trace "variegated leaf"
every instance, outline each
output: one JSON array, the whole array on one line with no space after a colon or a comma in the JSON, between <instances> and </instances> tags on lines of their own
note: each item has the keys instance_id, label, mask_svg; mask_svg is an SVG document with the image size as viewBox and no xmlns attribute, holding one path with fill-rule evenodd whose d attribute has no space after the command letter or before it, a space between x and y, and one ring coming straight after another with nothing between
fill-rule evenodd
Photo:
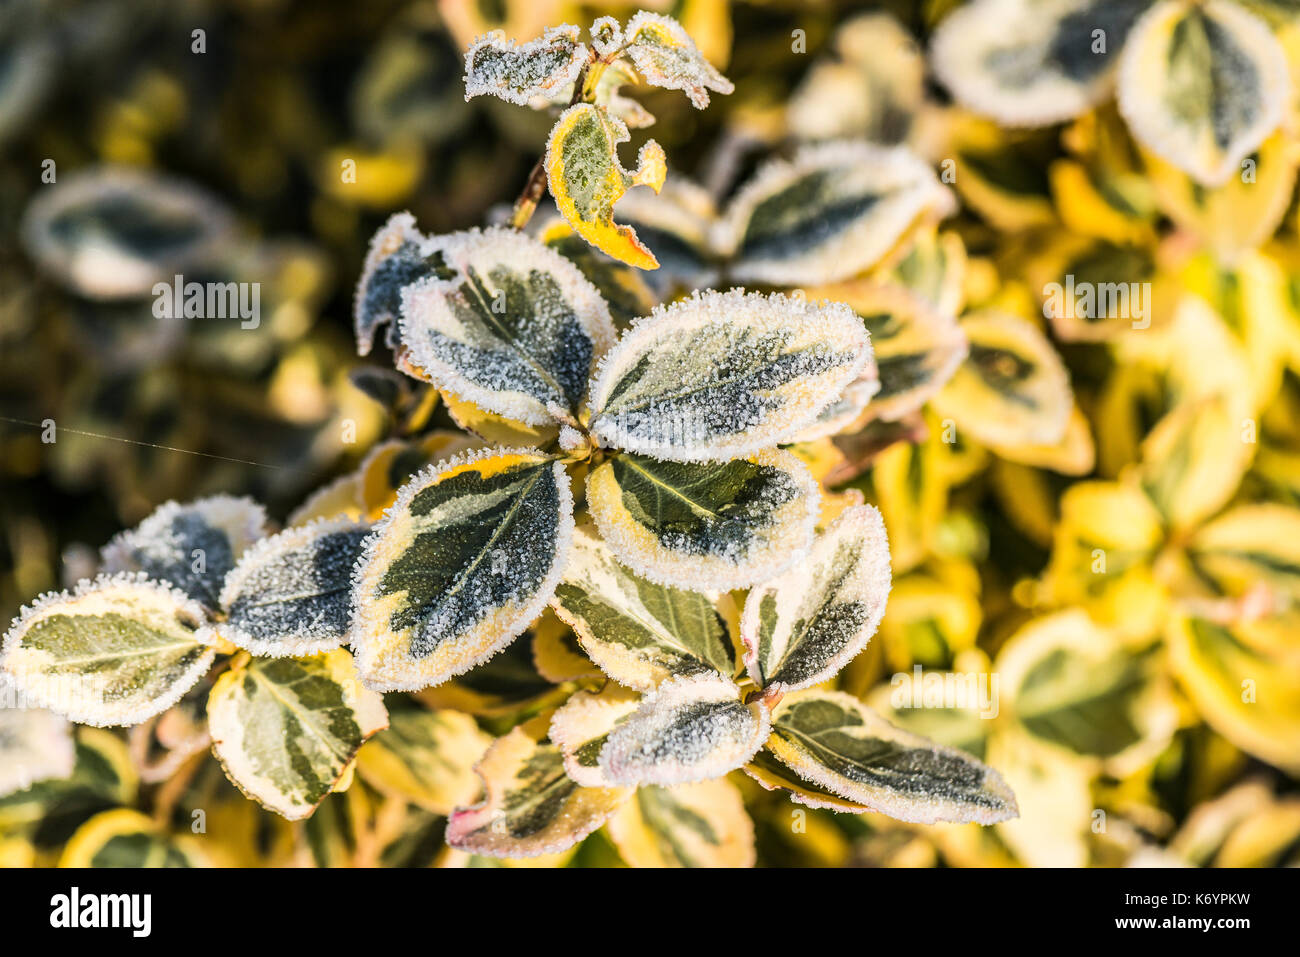
<instances>
[{"instance_id":1,"label":"variegated leaf","mask_svg":"<svg viewBox=\"0 0 1300 957\"><path fill-rule=\"evenodd\" d=\"M607 306L595 288L572 263L548 247L513 229L490 229L443 236L443 253L455 276L449 279L429 278L407 286L402 293L401 339L408 352L407 365L438 386L491 412L537 426L556 420L574 422L596 362L614 341L615 334Z\"/></svg>"},{"instance_id":2,"label":"variegated leaf","mask_svg":"<svg viewBox=\"0 0 1300 957\"><path fill-rule=\"evenodd\" d=\"M220 607L219 596L225 578L247 548L266 535L266 516L262 507L250 499L219 495L183 504L167 501L135 528L118 534L102 551L103 572L110 574L121 572L144 572L150 579L170 583L212 612Z\"/></svg>"},{"instance_id":3,"label":"variegated leaf","mask_svg":"<svg viewBox=\"0 0 1300 957\"><path fill-rule=\"evenodd\" d=\"M724 94L732 93L735 86L706 60L682 25L670 17L640 10L628 21L624 34L625 53L631 60L641 78L650 85L685 91L696 109L705 109L709 103L709 90Z\"/></svg>"},{"instance_id":4,"label":"variegated leaf","mask_svg":"<svg viewBox=\"0 0 1300 957\"><path fill-rule=\"evenodd\" d=\"M601 534L619 560L650 581L685 588L728 589L746 587L782 571L800 558L811 544L819 497L818 486L804 465L788 452L772 449L719 465L672 463L624 452L592 471L587 484L588 507Z\"/></svg>"},{"instance_id":5,"label":"variegated leaf","mask_svg":"<svg viewBox=\"0 0 1300 957\"><path fill-rule=\"evenodd\" d=\"M557 614L574 628L583 649L602 670L619 683L640 691L649 691L673 675L715 672L730 676L735 672L734 648L727 626L714 598L699 592L649 582L618 562L612 549L596 535L592 527L584 524L575 531L574 548L551 604Z\"/></svg>"},{"instance_id":6,"label":"variegated leaf","mask_svg":"<svg viewBox=\"0 0 1300 957\"><path fill-rule=\"evenodd\" d=\"M0 797L24 790L39 781L67 778L73 773L76 754L70 723L63 717L42 708L19 706L18 696L4 672L0 672Z\"/></svg>"},{"instance_id":7,"label":"variegated leaf","mask_svg":"<svg viewBox=\"0 0 1300 957\"><path fill-rule=\"evenodd\" d=\"M232 232L233 220L227 208L196 185L141 168L100 166L63 175L51 189L36 193L22 220L22 239L33 261L80 295L93 299L136 299L148 296L156 283L171 284L176 274L210 262Z\"/></svg>"},{"instance_id":8,"label":"variegated leaf","mask_svg":"<svg viewBox=\"0 0 1300 957\"><path fill-rule=\"evenodd\" d=\"M359 356L370 354L376 330L388 324L387 345L396 348L398 344L403 289L428 277L447 279L454 273L446 265L440 237L425 237L416 229L414 217L408 212L393 215L372 237L354 297L354 326Z\"/></svg>"},{"instance_id":9,"label":"variegated leaf","mask_svg":"<svg viewBox=\"0 0 1300 957\"><path fill-rule=\"evenodd\" d=\"M1239 597L1264 584L1278 596L1275 603L1279 608L1291 604L1300 606L1300 509L1269 503L1238 505L1197 530L1188 544L1187 552L1200 576L1211 581L1225 594Z\"/></svg>"},{"instance_id":10,"label":"variegated leaf","mask_svg":"<svg viewBox=\"0 0 1300 957\"><path fill-rule=\"evenodd\" d=\"M357 769L368 783L383 792L397 795L435 814L447 816L458 806L472 801L479 793L479 780L471 769L494 740L479 728L473 718L458 711L409 709L390 713L389 726L363 745L357 756Z\"/></svg>"},{"instance_id":11,"label":"variegated leaf","mask_svg":"<svg viewBox=\"0 0 1300 957\"><path fill-rule=\"evenodd\" d=\"M766 745L774 758L798 776L846 800L901 820L930 824L943 821L991 824L1017 815L1015 797L997 772L962 752L941 746L889 724L852 696L839 692L808 690L785 697L772 712L772 733Z\"/></svg>"},{"instance_id":12,"label":"variegated leaf","mask_svg":"<svg viewBox=\"0 0 1300 957\"><path fill-rule=\"evenodd\" d=\"M80 826L68 840L58 861L60 868L187 868L211 866L210 862L193 838L169 836L158 822L139 812L128 808L115 808L95 815Z\"/></svg>"},{"instance_id":13,"label":"variegated leaf","mask_svg":"<svg viewBox=\"0 0 1300 957\"><path fill-rule=\"evenodd\" d=\"M439 429L426 434L415 440L390 439L379 443L372 447L363 460L359 469L359 493L366 517L373 519L378 517L395 501L398 490L414 475L426 466L449 461L458 455L483 449L483 442L455 431Z\"/></svg>"},{"instance_id":14,"label":"variegated leaf","mask_svg":"<svg viewBox=\"0 0 1300 957\"><path fill-rule=\"evenodd\" d=\"M635 795L608 821L607 830L622 858L634 867L691 867L746 868L755 865L754 826L745 809L741 793L735 785L723 778L666 788L650 786L637 789Z\"/></svg>"},{"instance_id":15,"label":"variegated leaf","mask_svg":"<svg viewBox=\"0 0 1300 957\"><path fill-rule=\"evenodd\" d=\"M1177 0L1162 0L1151 7L1134 27L1121 59L1118 88L1119 106L1133 134L1141 143L1206 186L1218 186L1240 172L1239 163L1258 148L1283 119L1291 84L1284 50L1265 23L1235 3L1216 0L1191 5Z\"/></svg>"},{"instance_id":16,"label":"variegated leaf","mask_svg":"<svg viewBox=\"0 0 1300 957\"><path fill-rule=\"evenodd\" d=\"M518 447L523 446L540 448L556 441L560 431L559 423L554 421L541 425L531 425L486 411L475 404L446 391L440 393L445 408L452 419L460 428L482 439L490 445L498 447Z\"/></svg>"},{"instance_id":17,"label":"variegated leaf","mask_svg":"<svg viewBox=\"0 0 1300 957\"><path fill-rule=\"evenodd\" d=\"M611 731L638 710L641 700L637 693L608 682L600 692L578 691L552 716L549 733L550 740L562 751L566 774L583 787L615 787L600 766L599 757Z\"/></svg>"},{"instance_id":18,"label":"variegated leaf","mask_svg":"<svg viewBox=\"0 0 1300 957\"><path fill-rule=\"evenodd\" d=\"M206 622L202 608L177 589L146 580L140 575L125 573L82 582L73 592L45 595L23 610L5 637L0 666L18 691L31 702L83 724L108 726L137 724L169 708L209 670L215 655L202 630Z\"/></svg>"},{"instance_id":19,"label":"variegated leaf","mask_svg":"<svg viewBox=\"0 0 1300 957\"><path fill-rule=\"evenodd\" d=\"M1009 314L989 311L965 316L960 324L968 342L968 356L944 388L930 401L938 416L952 419L960 429L984 444L1006 446L1053 444L1064 437L1074 399L1063 362L1040 330L1032 322Z\"/></svg>"},{"instance_id":20,"label":"variegated leaf","mask_svg":"<svg viewBox=\"0 0 1300 957\"><path fill-rule=\"evenodd\" d=\"M605 358L592 391L592 436L602 444L680 462L721 461L741 457L792 439L813 422L861 374L872 353L860 320L844 305L746 293L739 289L726 293L706 292L662 308L633 326Z\"/></svg>"},{"instance_id":21,"label":"variegated leaf","mask_svg":"<svg viewBox=\"0 0 1300 957\"><path fill-rule=\"evenodd\" d=\"M581 787L566 775L562 754L555 745L537 743L518 727L493 744L476 768L487 792L481 804L455 811L447 824L446 842L454 848L492 857L531 857L566 850L600 827L630 794L623 788Z\"/></svg>"},{"instance_id":22,"label":"variegated leaf","mask_svg":"<svg viewBox=\"0 0 1300 957\"><path fill-rule=\"evenodd\" d=\"M409 481L368 540L357 570L353 600L356 611L351 639L360 672L369 686L379 690L413 690L440 683L488 659L520 634L551 598L569 549L573 529L571 485L561 463L531 450L496 450L478 453L425 469Z\"/></svg>"},{"instance_id":23,"label":"variegated leaf","mask_svg":"<svg viewBox=\"0 0 1300 957\"><path fill-rule=\"evenodd\" d=\"M801 777L789 767L779 761L767 748L762 748L742 770L767 791L785 791L792 802L809 807L845 813L860 814L874 809L866 805L848 800L817 783Z\"/></svg>"},{"instance_id":24,"label":"variegated leaf","mask_svg":"<svg viewBox=\"0 0 1300 957\"><path fill-rule=\"evenodd\" d=\"M676 175L667 181L658 193L642 190L629 192L620 202L620 217L636 229L638 238L654 250L660 268L641 275L661 301L667 301L684 292L713 287L719 279L719 265L711 247L710 229L717 216L717 207L712 197L702 186Z\"/></svg>"},{"instance_id":25,"label":"variegated leaf","mask_svg":"<svg viewBox=\"0 0 1300 957\"><path fill-rule=\"evenodd\" d=\"M1167 744L1178 724L1177 712L1160 682L1152 678L1149 663L1123 646L1116 633L1094 623L1082 609L1073 609L1034 620L1015 633L1000 650L995 666L1005 694L1012 700L1009 710L1029 733L1037 738L1080 755L1106 758L1130 768L1159 753Z\"/></svg>"},{"instance_id":26,"label":"variegated leaf","mask_svg":"<svg viewBox=\"0 0 1300 957\"><path fill-rule=\"evenodd\" d=\"M1011 126L1043 126L1077 116L1110 94L1113 69L1132 27L1150 0L977 0L953 11L939 26L932 40L930 60L939 78L957 100L974 111Z\"/></svg>"},{"instance_id":27,"label":"variegated leaf","mask_svg":"<svg viewBox=\"0 0 1300 957\"><path fill-rule=\"evenodd\" d=\"M548 681L559 684L586 678L603 680L604 675L586 654L572 628L548 609L533 623L532 661L538 673Z\"/></svg>"},{"instance_id":28,"label":"variegated leaf","mask_svg":"<svg viewBox=\"0 0 1300 957\"><path fill-rule=\"evenodd\" d=\"M637 710L610 731L599 753L598 765L607 780L622 785L671 785L717 778L746 764L761 747L769 732L769 711L762 699L745 703L737 686L729 679L717 674L671 678L644 698Z\"/></svg>"},{"instance_id":29,"label":"variegated leaf","mask_svg":"<svg viewBox=\"0 0 1300 957\"><path fill-rule=\"evenodd\" d=\"M733 279L779 285L798 285L834 282L853 277L879 262L914 225L927 218L938 218L954 210L954 199L923 160L901 147L889 148L849 142L805 147L791 161L771 160L737 193L715 231L714 245L733 259L728 272Z\"/></svg>"},{"instance_id":30,"label":"variegated leaf","mask_svg":"<svg viewBox=\"0 0 1300 957\"><path fill-rule=\"evenodd\" d=\"M632 186L645 185L658 192L666 177L666 157L662 148L654 140L648 140L639 151L637 169L630 173L620 165L616 147L631 137L623 120L602 107L580 103L569 108L559 117L548 139L545 163L550 191L561 214L585 240L616 259L642 269L657 269L658 262L653 253L638 238L634 228L614 223L614 205Z\"/></svg>"},{"instance_id":31,"label":"variegated leaf","mask_svg":"<svg viewBox=\"0 0 1300 957\"><path fill-rule=\"evenodd\" d=\"M318 521L265 538L246 552L226 579L220 597L226 618L215 628L223 638L258 655L274 657L314 655L340 646L346 640L352 616L351 576L370 524L344 519Z\"/></svg>"},{"instance_id":32,"label":"variegated leaf","mask_svg":"<svg viewBox=\"0 0 1300 957\"><path fill-rule=\"evenodd\" d=\"M750 677L760 688L786 692L806 688L833 676L865 647L878 626L885 609L891 581L890 556L884 524L878 511L868 505L847 508L816 541L807 558L790 570L753 588L747 596L741 621L741 633L746 646L745 664Z\"/></svg>"},{"instance_id":33,"label":"variegated leaf","mask_svg":"<svg viewBox=\"0 0 1300 957\"><path fill-rule=\"evenodd\" d=\"M513 40L507 40L501 31L493 31L470 46L465 55L466 101L478 95L489 94L525 107L535 97L548 98L573 84L588 58L588 48L579 41L580 28L566 24L548 29L541 38L517 46Z\"/></svg>"},{"instance_id":34,"label":"variegated leaf","mask_svg":"<svg viewBox=\"0 0 1300 957\"><path fill-rule=\"evenodd\" d=\"M361 686L347 651L335 650L314 657L298 659L255 659L236 665L219 677L209 697L207 710L214 751L232 782L246 795L289 820L306 819L351 770L356 754L366 740L389 724L381 696Z\"/></svg>"}]
</instances>

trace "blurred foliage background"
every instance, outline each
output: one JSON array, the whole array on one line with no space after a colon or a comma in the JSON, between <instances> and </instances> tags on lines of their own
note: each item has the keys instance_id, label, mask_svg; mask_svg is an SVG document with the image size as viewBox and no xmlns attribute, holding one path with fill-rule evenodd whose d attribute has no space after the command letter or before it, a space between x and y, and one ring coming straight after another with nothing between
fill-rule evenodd
<instances>
[{"instance_id":1,"label":"blurred foliage background","mask_svg":"<svg viewBox=\"0 0 1300 957\"><path fill-rule=\"evenodd\" d=\"M668 151L669 170L724 198L764 160L809 140L848 136L909 145L937 167L954 160L961 211L942 225L963 251L955 281L966 309L995 307L1029 322L1069 370L1070 435L1044 444L999 429L1005 410L955 379L900 435L837 444L838 487L856 487L884 511L895 559L895 587L882 630L840 684L889 712L892 675L956 671L997 675L1002 702L996 718L949 706L894 713L895 721L983 757L1013 784L1023 816L1009 825L917 827L877 817L802 810L743 781L761 863L824 866L1171 864L1272 865L1300 863L1300 428L1300 257L1294 203L1295 151L1286 132L1275 143L1283 170L1248 201L1202 195L1189 214L1170 172L1149 166L1108 104L1063 127L1005 130L958 109L925 69L918 53L953 3L727 2L573 4L554 0L224 0L11 0L0 15L0 615L93 571L94 549L165 501L219 492L254 495L282 520L319 486L358 467L376 442L410 426L356 385L350 302L371 233L395 210L410 209L430 234L500 221L543 147L552 118L488 98L463 100L461 49L491 27L524 41L550 25L648 8L674 14L737 88L702 112L668 90L636 90L658 123L633 133L627 156L651 135ZM210 758L171 778L140 774L149 746L180 751L190 729L177 717L148 744L103 730L78 728L75 778L0 801L0 863L68 862L67 839L95 813L135 807L186 834L188 806L207 809L207 835L196 855L227 864L474 864L442 846L437 802L394 801L379 771L329 800L307 824L288 825L241 798ZM33 203L79 173L112 166L146 171L136 196L176 189L191 203L178 222L148 222L133 241L146 260L198 234L204 248L190 273L262 284L262 324L158 319L148 294L119 296L100 286L113 272L59 259L57 228L33 226ZM1043 283L1090 270L1099 281L1152 281L1169 311L1148 341L1044 322ZM479 684L434 694L424 703L466 711L494 733L548 693L520 641ZM564 862L622 864L616 844L600 831ZM1256 427L1244 456L1205 436L1239 435L1247 419ZM1223 243L1263 217L1277 230ZM862 12L890 14L892 24L851 25ZM1000 352L1032 366L1035 344Z\"/></svg>"}]
</instances>

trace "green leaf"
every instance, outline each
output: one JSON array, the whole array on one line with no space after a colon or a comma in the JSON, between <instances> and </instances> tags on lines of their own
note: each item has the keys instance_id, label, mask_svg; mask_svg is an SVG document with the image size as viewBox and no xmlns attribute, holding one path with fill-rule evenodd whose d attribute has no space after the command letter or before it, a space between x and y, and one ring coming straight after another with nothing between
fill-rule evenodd
<instances>
[{"instance_id":1,"label":"green leaf","mask_svg":"<svg viewBox=\"0 0 1300 957\"><path fill-rule=\"evenodd\" d=\"M446 841L454 848L492 857L532 857L566 850L600 827L629 795L626 789L581 787L566 775L561 751L553 745L537 743L518 727L493 744L476 768L487 794L481 804L455 811L447 824Z\"/></svg>"},{"instance_id":2,"label":"green leaf","mask_svg":"<svg viewBox=\"0 0 1300 957\"><path fill-rule=\"evenodd\" d=\"M871 506L856 506L846 509L816 541L807 557L788 571L753 588L747 596L741 621L741 633L747 649L745 662L750 678L761 688L787 692L813 686L833 676L865 647L883 617L891 579L889 548L881 513Z\"/></svg>"},{"instance_id":3,"label":"green leaf","mask_svg":"<svg viewBox=\"0 0 1300 957\"><path fill-rule=\"evenodd\" d=\"M932 40L930 60L940 81L961 104L1006 126L1045 126L1079 115L1111 94L1114 67L1134 24L1150 0L1049 0L1040 3L1021 0L980 0L958 7L942 21Z\"/></svg>"},{"instance_id":4,"label":"green leaf","mask_svg":"<svg viewBox=\"0 0 1300 957\"><path fill-rule=\"evenodd\" d=\"M208 699L208 718L215 753L229 777L244 794L291 821L308 817L347 773L363 742L389 724L381 696L360 686L349 653L337 649L315 657L299 659L254 659L221 674Z\"/></svg>"},{"instance_id":5,"label":"green leaf","mask_svg":"<svg viewBox=\"0 0 1300 957\"><path fill-rule=\"evenodd\" d=\"M32 702L80 723L104 726L137 724L169 708L209 670L215 654L202 631L206 623L202 608L178 590L126 573L82 582L75 591L45 595L24 609L6 636L0 665L18 691Z\"/></svg>"},{"instance_id":6,"label":"green leaf","mask_svg":"<svg viewBox=\"0 0 1300 957\"><path fill-rule=\"evenodd\" d=\"M671 785L717 778L746 764L761 747L769 732L769 712L762 700L744 703L739 688L728 678L716 674L669 679L644 698L637 710L610 731L597 761L607 780L622 785Z\"/></svg>"},{"instance_id":7,"label":"green leaf","mask_svg":"<svg viewBox=\"0 0 1300 957\"><path fill-rule=\"evenodd\" d=\"M731 677L735 670L734 650L730 634L716 600L699 592L649 582L618 562L613 552L587 524L576 529L573 550L552 603L553 610L576 631L582 649L608 676L628 687L648 692L671 676L714 671Z\"/></svg>"},{"instance_id":8,"label":"green leaf","mask_svg":"<svg viewBox=\"0 0 1300 957\"><path fill-rule=\"evenodd\" d=\"M392 712L388 727L367 742L358 753L357 768L364 779L382 792L399 796L435 814L447 816L458 806L472 801L478 794L479 782L472 769L492 742L492 738L479 729L473 718L458 711L410 709Z\"/></svg>"},{"instance_id":9,"label":"green leaf","mask_svg":"<svg viewBox=\"0 0 1300 957\"><path fill-rule=\"evenodd\" d=\"M354 596L355 615L351 641L363 679L375 690L413 690L440 683L485 661L515 639L546 605L559 579L572 536L572 493L562 463L531 450L490 450L426 468L405 485L367 542L357 569Z\"/></svg>"},{"instance_id":10,"label":"green leaf","mask_svg":"<svg viewBox=\"0 0 1300 957\"><path fill-rule=\"evenodd\" d=\"M260 541L244 555L226 580L220 599L227 619L215 627L223 638L258 655L274 657L314 655L340 646L346 639L351 621L351 574L370 526L347 518L319 521L290 529Z\"/></svg>"},{"instance_id":11,"label":"green leaf","mask_svg":"<svg viewBox=\"0 0 1300 957\"><path fill-rule=\"evenodd\" d=\"M746 293L739 289L726 293L706 292L662 308L634 326L605 358L592 391L592 435L599 443L672 461L727 461L794 439L858 377L870 360L870 346L859 319L844 305Z\"/></svg>"},{"instance_id":12,"label":"green leaf","mask_svg":"<svg viewBox=\"0 0 1300 957\"><path fill-rule=\"evenodd\" d=\"M225 578L247 548L266 534L266 516L262 507L249 498L218 495L184 504L168 502L158 508L134 529L120 533L102 549L103 572L110 574L125 572L142 572L152 579L173 585L211 612L220 609L219 595Z\"/></svg>"},{"instance_id":13,"label":"green leaf","mask_svg":"<svg viewBox=\"0 0 1300 957\"><path fill-rule=\"evenodd\" d=\"M735 87L706 60L682 25L670 17L641 10L630 19L624 33L625 50L643 81L654 86L685 91L696 109L705 109L709 103L709 90L724 94L732 93Z\"/></svg>"},{"instance_id":14,"label":"green leaf","mask_svg":"<svg viewBox=\"0 0 1300 957\"><path fill-rule=\"evenodd\" d=\"M1284 119L1291 83L1285 52L1266 24L1236 3L1214 0L1199 5L1163 0L1150 8L1136 25L1122 56L1118 89L1119 107L1134 136L1144 145L1206 186L1219 186L1240 172L1240 163L1257 149Z\"/></svg>"},{"instance_id":15,"label":"green leaf","mask_svg":"<svg viewBox=\"0 0 1300 957\"><path fill-rule=\"evenodd\" d=\"M489 94L525 107L535 98L548 98L572 86L588 57L587 47L579 41L580 28L566 24L547 29L543 37L517 46L513 40L507 40L502 31L494 31L469 46L465 56L466 101L478 95Z\"/></svg>"},{"instance_id":16,"label":"green leaf","mask_svg":"<svg viewBox=\"0 0 1300 957\"><path fill-rule=\"evenodd\" d=\"M121 808L103 812L89 819L70 837L57 865L63 868L188 868L211 865L193 838L168 836L155 821L135 810Z\"/></svg>"},{"instance_id":17,"label":"green leaf","mask_svg":"<svg viewBox=\"0 0 1300 957\"><path fill-rule=\"evenodd\" d=\"M901 820L929 824L944 821L990 824L1017 816L1015 797L997 772L962 752L941 746L889 724L852 696L839 692L807 690L785 697L772 712L772 734L766 745L772 756L800 778L846 800Z\"/></svg>"},{"instance_id":18,"label":"green leaf","mask_svg":"<svg viewBox=\"0 0 1300 957\"><path fill-rule=\"evenodd\" d=\"M685 588L722 590L746 587L786 569L811 545L819 498L816 482L803 464L788 452L771 449L740 460L714 465L673 463L631 454L619 454L590 473L587 486L588 506L601 534L619 561L653 582Z\"/></svg>"},{"instance_id":19,"label":"green leaf","mask_svg":"<svg viewBox=\"0 0 1300 957\"><path fill-rule=\"evenodd\" d=\"M596 289L570 261L530 237L510 229L488 229L444 236L444 256L455 273L451 279L429 278L407 286L402 293L401 341L408 351L405 362L411 371L485 410L535 426L558 420L574 423L597 359L613 344L615 334L607 306Z\"/></svg>"},{"instance_id":20,"label":"green leaf","mask_svg":"<svg viewBox=\"0 0 1300 957\"><path fill-rule=\"evenodd\" d=\"M955 205L951 195L924 161L903 148L882 148L863 143L833 143L802 148L791 160L771 160L736 194L716 231L714 247L733 259L728 275L734 280L793 286L840 281L856 275L876 264L918 223L950 213Z\"/></svg>"}]
</instances>

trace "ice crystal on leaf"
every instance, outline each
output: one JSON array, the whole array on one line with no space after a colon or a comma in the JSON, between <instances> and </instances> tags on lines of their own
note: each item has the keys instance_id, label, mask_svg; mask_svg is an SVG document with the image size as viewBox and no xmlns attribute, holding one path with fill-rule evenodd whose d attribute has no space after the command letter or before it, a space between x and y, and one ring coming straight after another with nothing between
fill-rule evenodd
<instances>
[{"instance_id":1,"label":"ice crystal on leaf","mask_svg":"<svg viewBox=\"0 0 1300 957\"><path fill-rule=\"evenodd\" d=\"M655 86L684 91L697 109L705 109L709 103L709 90L728 95L734 91L734 85L706 60L680 23L668 16L642 11L632 17L625 30L626 53L645 82Z\"/></svg>"}]
</instances>

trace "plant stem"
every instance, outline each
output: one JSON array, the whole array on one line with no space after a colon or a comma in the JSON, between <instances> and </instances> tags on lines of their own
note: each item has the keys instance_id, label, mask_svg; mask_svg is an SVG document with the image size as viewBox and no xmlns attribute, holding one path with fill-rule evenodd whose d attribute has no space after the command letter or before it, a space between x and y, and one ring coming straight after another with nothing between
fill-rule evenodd
<instances>
[{"instance_id":1,"label":"plant stem","mask_svg":"<svg viewBox=\"0 0 1300 957\"><path fill-rule=\"evenodd\" d=\"M509 223L510 227L521 231L531 219L546 189L545 154L542 155L532 169L523 189L515 203ZM592 62L590 58L583 66L574 83L574 89L569 105L572 106L586 99L588 71Z\"/></svg>"}]
</instances>

